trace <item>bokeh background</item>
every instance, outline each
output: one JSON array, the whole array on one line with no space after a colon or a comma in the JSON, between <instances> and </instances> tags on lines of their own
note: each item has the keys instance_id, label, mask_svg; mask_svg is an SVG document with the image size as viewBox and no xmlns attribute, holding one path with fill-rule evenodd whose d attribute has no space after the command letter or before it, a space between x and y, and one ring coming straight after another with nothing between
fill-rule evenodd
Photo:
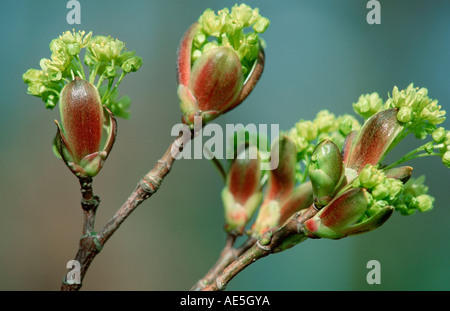
<instances>
[{"instance_id":1,"label":"bokeh background","mask_svg":"<svg viewBox=\"0 0 450 311\"><path fill-rule=\"evenodd\" d=\"M366 0L340 1L248 1L248 5L260 8L260 13L272 21L264 37L267 43L265 71L258 85L244 104L218 120L219 124L231 123L280 124L280 129L289 129L300 119L312 119L320 109L328 109L337 114L349 113L360 94L377 91L385 100L395 84L403 89L411 82L428 88L430 97L438 99L446 111L450 110L450 3L446 1L381 1L381 25L367 25ZM2 95L0 119L0 290L58 290L63 276L67 271L65 265L76 254L82 223L78 182L52 153L51 142L56 130L53 120L59 118L59 110L46 110L40 99L28 95L21 75L29 68L39 68L39 59L50 56L49 42L63 32L74 27L66 23L66 1L5 1L0 2L0 24L2 31L0 85ZM430 192L436 198L434 211L406 217L396 214L378 230L338 241L310 240L286 252L265 258L238 275L228 286L228 290L450 290L449 258L450 210L449 172L437 157L414 160L414 176L426 174ZM132 97L131 120L120 119L117 142L103 170L95 179L94 190L102 198L96 221L97 227L103 226L131 193L140 177L151 168L172 141L170 130L180 119L176 89L175 63L177 46L185 30L206 8L219 9L232 6L236 1L133 1L81 1L81 24L74 28L117 37L144 59L144 64L138 72L127 76L121 86L121 93ZM94 261L85 279L83 290L187 290L208 271L224 245L223 216L220 194L224 183L208 160L182 160L177 162L157 193L137 209L110 240ZM374 259L381 263L381 285L367 285L367 262ZM420 143L412 138L393 150L393 156L404 154Z\"/></svg>"}]
</instances>

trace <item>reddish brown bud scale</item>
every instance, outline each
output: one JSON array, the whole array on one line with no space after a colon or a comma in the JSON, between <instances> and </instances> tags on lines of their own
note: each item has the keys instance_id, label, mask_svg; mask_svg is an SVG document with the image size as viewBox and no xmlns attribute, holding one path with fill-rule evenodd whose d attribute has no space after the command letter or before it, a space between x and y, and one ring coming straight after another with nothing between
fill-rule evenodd
<instances>
[{"instance_id":1,"label":"reddish brown bud scale","mask_svg":"<svg viewBox=\"0 0 450 311\"><path fill-rule=\"evenodd\" d=\"M365 188L354 188L349 190L333 200L326 208L324 208L320 214L321 223L328 227L342 227L356 223L367 208L368 201Z\"/></svg>"},{"instance_id":2,"label":"reddish brown bud scale","mask_svg":"<svg viewBox=\"0 0 450 311\"><path fill-rule=\"evenodd\" d=\"M344 157L346 166L354 169L359 173L367 164L376 165L380 160L394 139L403 128L397 119L397 115L398 109L394 108L382 111L372 116L361 129L358 135L354 140L351 146L344 146L352 149L349 151L347 150Z\"/></svg>"},{"instance_id":3,"label":"reddish brown bud scale","mask_svg":"<svg viewBox=\"0 0 450 311\"><path fill-rule=\"evenodd\" d=\"M192 69L191 76L196 78L190 80L189 87L196 99L198 104L198 108L202 111L222 111L232 104L235 99L238 95L243 85L243 75L240 61L238 56L231 47L217 47L210 50L196 61Z\"/></svg>"},{"instance_id":4,"label":"reddish brown bud scale","mask_svg":"<svg viewBox=\"0 0 450 311\"><path fill-rule=\"evenodd\" d=\"M254 193L260 189L261 172L260 167L260 162L259 158L255 159L238 159L234 161L229 172L227 185L231 193L233 194L235 201L243 205L247 202L247 201ZM256 147L251 146L252 149Z\"/></svg>"},{"instance_id":5,"label":"reddish brown bud scale","mask_svg":"<svg viewBox=\"0 0 450 311\"><path fill-rule=\"evenodd\" d=\"M295 169L297 161L297 151L294 143L288 136L284 135L274 144L278 144L278 148L273 148L271 155L271 157L278 157L278 167L270 172L269 189L264 201L276 200L280 201L287 198L291 193L295 185Z\"/></svg>"},{"instance_id":6,"label":"reddish brown bud scale","mask_svg":"<svg viewBox=\"0 0 450 311\"><path fill-rule=\"evenodd\" d=\"M77 77L69 83L61 90L60 103L61 125L55 120L57 127L57 133L54 142L54 149L73 173L79 178L91 178L97 175L101 169L113 146L117 131L117 124L114 116L110 110L105 106L103 106L97 88L87 81L81 79Z\"/></svg>"},{"instance_id":7,"label":"reddish brown bud scale","mask_svg":"<svg viewBox=\"0 0 450 311\"><path fill-rule=\"evenodd\" d=\"M180 108L183 114L181 119L192 128L194 121L194 116L201 116L204 123L208 122L239 105L251 92L255 86L261 75L264 67L264 50L260 44L257 58L254 62L252 68L245 81L241 62L237 53L231 46L216 46L201 52L201 55L192 63L192 57L193 41L200 27L197 21L185 33L180 43L177 58L177 71L178 87L177 91L180 101Z\"/></svg>"},{"instance_id":8,"label":"reddish brown bud scale","mask_svg":"<svg viewBox=\"0 0 450 311\"><path fill-rule=\"evenodd\" d=\"M305 182L297 187L293 190L291 195L285 200L282 203L280 214L280 218L279 223L281 225L290 217L296 212L307 208L313 204L313 193L312 189L311 182Z\"/></svg>"},{"instance_id":9,"label":"reddish brown bud scale","mask_svg":"<svg viewBox=\"0 0 450 311\"><path fill-rule=\"evenodd\" d=\"M102 137L104 115L99 94L95 86L86 81L77 77L65 86L61 93L60 103L62 124L63 129L68 145L70 151L78 162L87 155L94 153L99 151Z\"/></svg>"},{"instance_id":10,"label":"reddish brown bud scale","mask_svg":"<svg viewBox=\"0 0 450 311\"><path fill-rule=\"evenodd\" d=\"M190 74L191 68L191 57L192 45L193 39L199 27L198 22L195 22L186 32L183 37L180 43L178 51L177 64L177 74L178 84L188 85L189 81Z\"/></svg>"}]
</instances>

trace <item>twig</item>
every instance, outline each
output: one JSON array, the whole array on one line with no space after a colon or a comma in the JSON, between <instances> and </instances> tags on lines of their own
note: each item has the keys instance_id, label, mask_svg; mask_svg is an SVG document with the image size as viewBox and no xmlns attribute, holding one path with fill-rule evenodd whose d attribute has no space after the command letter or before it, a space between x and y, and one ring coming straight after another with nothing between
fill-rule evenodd
<instances>
[{"instance_id":1,"label":"twig","mask_svg":"<svg viewBox=\"0 0 450 311\"><path fill-rule=\"evenodd\" d=\"M285 246L284 243L286 243L290 237L297 236L301 241L307 238L306 237L303 232L303 223L312 217L317 213L317 209L312 204L309 208L296 213L286 224L272 234L272 232L267 232L249 249L245 252L236 260L227 266L215 279L211 281L209 285L203 288L203 291L218 291L224 290L230 281L240 272L256 261L270 254L283 250Z\"/></svg>"},{"instance_id":2,"label":"twig","mask_svg":"<svg viewBox=\"0 0 450 311\"><path fill-rule=\"evenodd\" d=\"M229 234L227 237L227 241L225 246L216 262L213 266L204 277L197 282L191 289L191 291L200 291L204 288L213 280L230 264L234 261L251 247L257 240L256 238L250 237L238 248L233 247L236 237L235 235Z\"/></svg>"},{"instance_id":3,"label":"twig","mask_svg":"<svg viewBox=\"0 0 450 311\"><path fill-rule=\"evenodd\" d=\"M227 176L226 170L225 169L222 164L212 152L209 148L205 147L204 146L204 151L206 151L211 159L210 160L211 162L215 167L224 181L226 182Z\"/></svg>"},{"instance_id":4,"label":"twig","mask_svg":"<svg viewBox=\"0 0 450 311\"><path fill-rule=\"evenodd\" d=\"M172 165L186 143L194 137L193 130L190 135L181 135L176 139L172 143L160 160L159 159L153 169L143 176L135 189L109 222L97 233L94 232L94 226L95 214L99 201L98 197L94 196L92 190L92 180L80 180L82 187L82 206L85 215L83 229L83 235L80 240L79 248L75 258L80 264L80 284L69 284L65 276L60 290L67 291L76 291L80 289L82 285L82 281L90 265L95 257L101 250L107 241L120 226L127 217L144 201L153 195L159 188L166 175L170 172Z\"/></svg>"}]
</instances>

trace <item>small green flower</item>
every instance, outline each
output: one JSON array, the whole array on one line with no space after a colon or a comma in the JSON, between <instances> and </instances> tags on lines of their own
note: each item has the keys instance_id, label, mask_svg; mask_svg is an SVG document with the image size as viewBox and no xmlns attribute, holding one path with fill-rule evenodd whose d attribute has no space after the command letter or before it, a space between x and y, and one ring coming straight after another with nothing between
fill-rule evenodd
<instances>
[{"instance_id":1,"label":"small green flower","mask_svg":"<svg viewBox=\"0 0 450 311\"><path fill-rule=\"evenodd\" d=\"M370 189L374 188L383 183L386 177L384 173L380 170L378 169L378 165L373 165L367 164L361 171L357 179L355 179L353 183L353 187L357 187L361 186L365 188Z\"/></svg>"},{"instance_id":2,"label":"small green flower","mask_svg":"<svg viewBox=\"0 0 450 311\"><path fill-rule=\"evenodd\" d=\"M428 194L428 187L424 183L426 177L422 175L421 177L417 178L412 178L404 185L403 190L394 201L395 210L399 211L403 215L410 215L414 214L417 209L421 212L425 212L431 210L434 202L434 198Z\"/></svg>"},{"instance_id":3,"label":"small green flower","mask_svg":"<svg viewBox=\"0 0 450 311\"><path fill-rule=\"evenodd\" d=\"M394 201L397 197L403 190L403 183L399 180L392 178L385 178L384 181L373 188L371 193L376 200L382 200L382 199L386 200L390 202Z\"/></svg>"},{"instance_id":4,"label":"small green flower","mask_svg":"<svg viewBox=\"0 0 450 311\"><path fill-rule=\"evenodd\" d=\"M374 92L375 93L361 95L356 103L353 103L353 108L356 113L366 119L367 119L376 113L382 110L383 108L383 100L380 98L378 93Z\"/></svg>"},{"instance_id":5,"label":"small green flower","mask_svg":"<svg viewBox=\"0 0 450 311\"><path fill-rule=\"evenodd\" d=\"M357 119L353 116L348 114L344 114L344 115L338 117L336 120L340 134L342 134L344 138L345 137L353 131L359 131L361 127L361 125Z\"/></svg>"},{"instance_id":6,"label":"small green flower","mask_svg":"<svg viewBox=\"0 0 450 311\"><path fill-rule=\"evenodd\" d=\"M324 133L322 132L328 133L334 131L338 129L338 125L336 122L336 116L332 113L327 110L322 110L317 114L315 120L313 121L316 126L317 126L319 133Z\"/></svg>"},{"instance_id":7,"label":"small green flower","mask_svg":"<svg viewBox=\"0 0 450 311\"><path fill-rule=\"evenodd\" d=\"M311 121L304 121L302 120L295 124L295 126L298 136L305 138L306 141L312 141L316 139L318 135L318 127Z\"/></svg>"},{"instance_id":8,"label":"small green flower","mask_svg":"<svg viewBox=\"0 0 450 311\"><path fill-rule=\"evenodd\" d=\"M446 128L440 127L439 128L432 132L432 135L431 133L434 142L436 143L440 143L444 141L446 138L447 133L445 129Z\"/></svg>"},{"instance_id":9,"label":"small green flower","mask_svg":"<svg viewBox=\"0 0 450 311\"><path fill-rule=\"evenodd\" d=\"M193 62L213 47L222 46L231 46L237 53L241 62L243 71L245 78L249 74L258 55L259 51L259 45L261 41L259 34L264 33L270 25L270 21L266 18L260 15L258 8L253 9L246 4L236 5L231 8L231 12L227 7L218 11L216 15L213 10L208 9L199 17L198 22L200 26L193 38L193 49L191 53ZM252 26L253 32L245 33L244 30ZM208 37L212 37L215 39L208 42Z\"/></svg>"},{"instance_id":10,"label":"small green flower","mask_svg":"<svg viewBox=\"0 0 450 311\"><path fill-rule=\"evenodd\" d=\"M105 36L92 36L92 32L78 31L66 31L57 38L52 40L49 46L52 53L50 59L44 57L40 61L40 69L29 69L23 75L23 80L28 86L28 94L39 97L45 102L46 108L53 109L58 103L61 91L68 82L78 77L89 82L100 90L102 103L107 105L117 116L128 117L129 97L123 97L120 101L115 100L118 93L117 87L127 73L137 71L142 64L142 59L133 52L126 51L124 42ZM80 58L81 49L86 49L84 61L89 69L87 76ZM102 84L107 78L107 88ZM98 76L98 82L94 82ZM119 77L117 81L114 80Z\"/></svg>"},{"instance_id":11,"label":"small green flower","mask_svg":"<svg viewBox=\"0 0 450 311\"><path fill-rule=\"evenodd\" d=\"M413 116L411 107L408 107L404 106L400 108L397 115L397 118L400 122L405 123L409 122L412 120Z\"/></svg>"},{"instance_id":12,"label":"small green flower","mask_svg":"<svg viewBox=\"0 0 450 311\"><path fill-rule=\"evenodd\" d=\"M122 63L121 67L123 70L123 71L127 73L131 72L135 72L141 67L143 62L141 57L137 56L133 56L131 57Z\"/></svg>"},{"instance_id":13,"label":"small green flower","mask_svg":"<svg viewBox=\"0 0 450 311\"><path fill-rule=\"evenodd\" d=\"M296 147L297 153L301 153L301 152L305 151L310 144L309 143L306 139L305 137L299 135L296 128L295 127L291 129L290 129L287 134L291 139L294 143Z\"/></svg>"},{"instance_id":14,"label":"small green flower","mask_svg":"<svg viewBox=\"0 0 450 311\"><path fill-rule=\"evenodd\" d=\"M420 195L414 199L412 204L421 212L424 212L429 211L433 208L434 198L429 195L425 194L421 195Z\"/></svg>"},{"instance_id":15,"label":"small green flower","mask_svg":"<svg viewBox=\"0 0 450 311\"><path fill-rule=\"evenodd\" d=\"M404 123L405 128L414 133L416 137L422 139L426 137L428 133L432 132L438 124L444 122L446 112L442 109L437 100L434 100L428 97L428 90L425 88L421 88L415 87L412 83L404 90L399 90L397 86L393 87L392 96L386 103L386 107L394 107L399 109L397 116L398 121Z\"/></svg>"}]
</instances>

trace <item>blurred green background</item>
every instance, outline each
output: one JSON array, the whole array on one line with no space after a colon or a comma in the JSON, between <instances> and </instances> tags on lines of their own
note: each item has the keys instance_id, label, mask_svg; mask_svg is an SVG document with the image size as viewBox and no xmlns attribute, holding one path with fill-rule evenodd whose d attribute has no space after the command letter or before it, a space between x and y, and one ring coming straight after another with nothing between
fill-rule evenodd
<instances>
[{"instance_id":1,"label":"blurred green background","mask_svg":"<svg viewBox=\"0 0 450 311\"><path fill-rule=\"evenodd\" d=\"M450 3L446 1L381 1L381 25L367 25L366 0L342 1L268 1L245 1L271 20L271 25L263 37L267 41L265 71L255 90L243 105L217 120L219 124L231 123L280 124L280 129L288 129L301 118L310 119L322 108L338 114L349 113L360 94L377 91L386 100L394 85L404 89L411 82L429 89L429 97L438 99L445 110L450 111ZM0 84L2 95L0 119L1 176L0 197L0 290L58 290L68 262L75 255L81 231L82 219L78 181L52 153L51 142L56 132L53 120L59 118L59 110L46 110L40 99L28 95L21 75L29 68L38 68L40 58L50 57L49 44L52 39L74 26L66 23L66 1L9 1L0 2L0 24L2 31ZM283 253L265 258L238 275L228 286L229 290L450 290L449 247L449 223L450 211L449 170L444 168L439 157L414 160L414 177L426 173L430 192L436 199L432 212L405 217L397 213L382 227L370 233L336 241L311 240ZM127 76L121 86L121 93L132 97L131 120L120 119L117 142L103 170L95 179L94 190L101 198L96 224L102 227L131 193L140 177L150 169L172 141L170 130L181 119L178 106L175 64L177 46L185 30L207 7L216 10L234 5L235 1L81 1L81 24L74 28L119 38L144 59L144 64L138 72ZM137 209L110 240L94 261L84 281L83 290L187 290L211 268L224 244L223 216L220 194L223 183L208 160L182 160L177 162L157 193ZM367 285L367 262L374 259L381 263L381 285ZM403 155L421 142L411 139L393 149L393 156ZM450 128L448 120L443 125Z\"/></svg>"}]
</instances>

